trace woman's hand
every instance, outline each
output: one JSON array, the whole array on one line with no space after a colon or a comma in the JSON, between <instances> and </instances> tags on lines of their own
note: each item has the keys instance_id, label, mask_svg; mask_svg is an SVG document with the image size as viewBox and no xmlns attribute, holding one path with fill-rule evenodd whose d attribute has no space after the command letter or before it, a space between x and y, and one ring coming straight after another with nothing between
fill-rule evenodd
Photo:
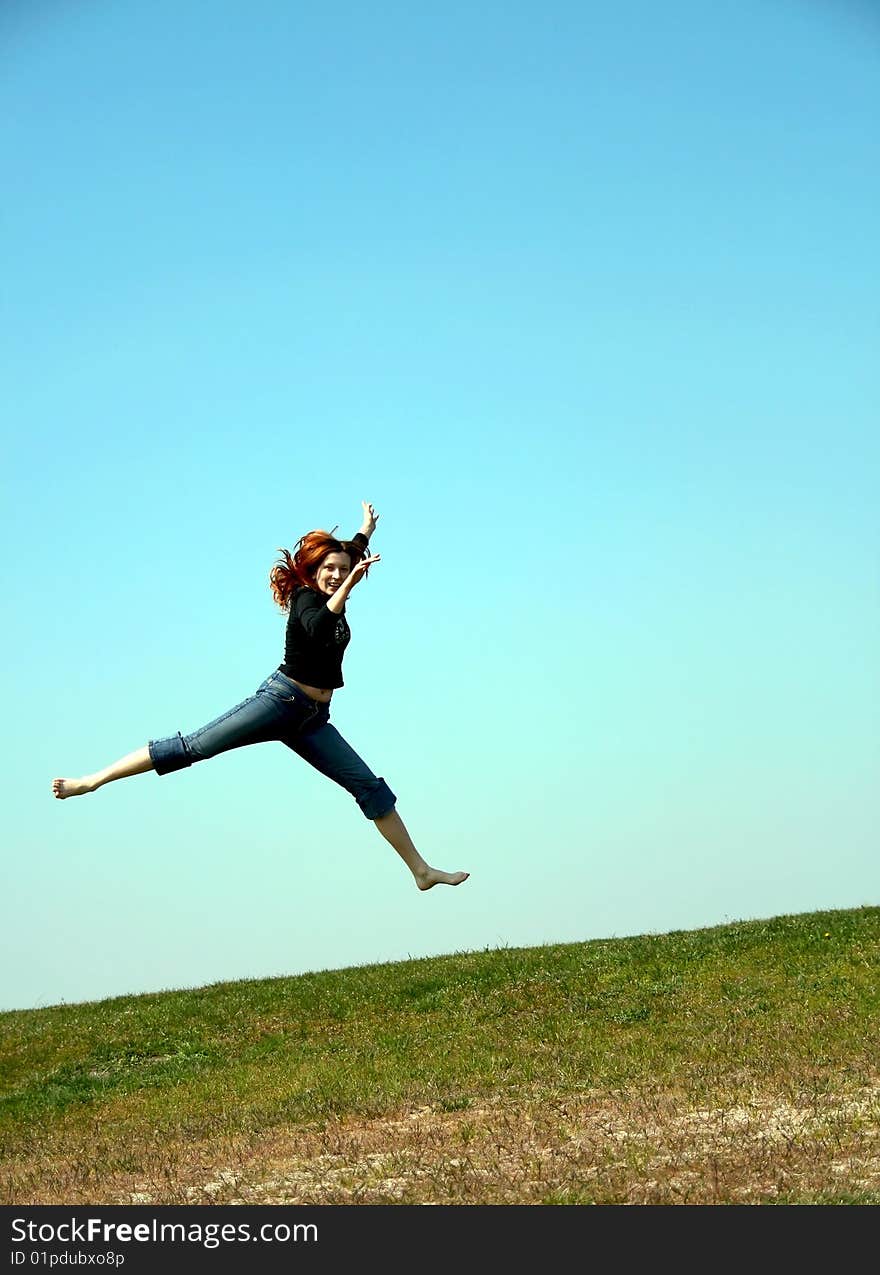
<instances>
[{"instance_id":1,"label":"woman's hand","mask_svg":"<svg viewBox=\"0 0 880 1275\"><path fill-rule=\"evenodd\" d=\"M363 558L355 565L326 603L327 609L336 614L340 614L351 591L363 577L369 567L382 559L379 554Z\"/></svg>"},{"instance_id":2,"label":"woman's hand","mask_svg":"<svg viewBox=\"0 0 880 1275\"><path fill-rule=\"evenodd\" d=\"M377 554L362 558L352 569L346 578L343 582L343 586L348 586L348 592L362 579L371 565L381 560L381 555Z\"/></svg>"},{"instance_id":3,"label":"woman's hand","mask_svg":"<svg viewBox=\"0 0 880 1275\"><path fill-rule=\"evenodd\" d=\"M363 520L361 529L361 533L369 539L376 526L379 516L375 511L374 507L370 502L362 501L363 515Z\"/></svg>"}]
</instances>

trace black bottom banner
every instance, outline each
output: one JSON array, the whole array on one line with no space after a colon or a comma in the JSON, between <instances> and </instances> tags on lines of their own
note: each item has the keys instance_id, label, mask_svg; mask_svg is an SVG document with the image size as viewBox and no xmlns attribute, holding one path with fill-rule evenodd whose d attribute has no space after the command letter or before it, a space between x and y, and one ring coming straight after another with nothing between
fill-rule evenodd
<instances>
[{"instance_id":1,"label":"black bottom banner","mask_svg":"<svg viewBox=\"0 0 880 1275\"><path fill-rule=\"evenodd\" d=\"M244 1270L260 1273L339 1269L341 1262L376 1263L383 1272L415 1269L428 1262L454 1262L456 1275L472 1266L535 1263L626 1266L636 1260L666 1260L687 1270L691 1253L704 1267L707 1254L700 1241L723 1245L726 1258L744 1257L753 1273L758 1245L784 1242L788 1258L819 1259L822 1251L858 1250L860 1231L867 1245L876 1234L878 1208L735 1206L127 1206L13 1206L0 1206L0 1229L7 1243L0 1247L0 1271L71 1270L173 1273Z\"/></svg>"}]
</instances>

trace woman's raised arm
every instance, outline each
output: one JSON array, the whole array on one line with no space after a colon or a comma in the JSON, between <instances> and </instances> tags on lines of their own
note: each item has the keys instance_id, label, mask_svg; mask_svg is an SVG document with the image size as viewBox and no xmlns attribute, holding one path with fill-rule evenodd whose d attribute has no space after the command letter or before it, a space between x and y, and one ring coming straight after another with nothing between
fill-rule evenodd
<instances>
[{"instance_id":1,"label":"woman's raised arm","mask_svg":"<svg viewBox=\"0 0 880 1275\"><path fill-rule=\"evenodd\" d=\"M362 501L363 519L360 532L368 541L377 524L379 516L375 511L374 507L370 502Z\"/></svg>"}]
</instances>

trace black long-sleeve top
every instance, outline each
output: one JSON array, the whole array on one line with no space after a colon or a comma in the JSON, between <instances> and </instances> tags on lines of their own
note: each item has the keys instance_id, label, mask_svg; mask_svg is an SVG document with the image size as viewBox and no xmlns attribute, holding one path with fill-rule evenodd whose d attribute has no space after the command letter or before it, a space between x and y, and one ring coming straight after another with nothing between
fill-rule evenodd
<instances>
[{"instance_id":1,"label":"black long-sleeve top","mask_svg":"<svg viewBox=\"0 0 880 1275\"><path fill-rule=\"evenodd\" d=\"M327 689L343 687L342 666L343 655L352 635L344 611L338 615L327 607L328 596L314 588L298 587L291 597L286 631L284 661L279 667L284 675L310 686ZM366 536L359 532L351 540L366 549L368 542Z\"/></svg>"}]
</instances>

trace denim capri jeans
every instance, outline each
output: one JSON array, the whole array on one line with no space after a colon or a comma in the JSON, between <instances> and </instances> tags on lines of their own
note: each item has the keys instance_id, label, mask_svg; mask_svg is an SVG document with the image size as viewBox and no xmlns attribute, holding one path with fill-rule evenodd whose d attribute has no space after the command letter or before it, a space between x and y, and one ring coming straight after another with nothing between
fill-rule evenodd
<instances>
[{"instance_id":1,"label":"denim capri jeans","mask_svg":"<svg viewBox=\"0 0 880 1275\"><path fill-rule=\"evenodd\" d=\"M278 669L260 684L255 694L194 733L149 741L148 747L155 771L161 776L233 749L261 742L280 741L351 794L366 817L372 821L392 812L397 798L383 778L377 777L329 722L329 705L312 700Z\"/></svg>"}]
</instances>

